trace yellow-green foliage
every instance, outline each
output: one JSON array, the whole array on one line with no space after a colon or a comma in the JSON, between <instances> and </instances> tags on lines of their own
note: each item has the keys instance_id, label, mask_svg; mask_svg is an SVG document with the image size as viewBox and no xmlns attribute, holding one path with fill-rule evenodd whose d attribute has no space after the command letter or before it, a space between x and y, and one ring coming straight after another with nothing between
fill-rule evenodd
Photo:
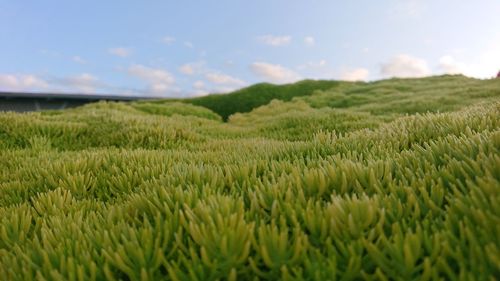
<instances>
[{"instance_id":1,"label":"yellow-green foliage","mask_svg":"<svg viewBox=\"0 0 500 281\"><path fill-rule=\"evenodd\" d=\"M143 102L139 102L131 105L132 107L140 111L152 114L167 116L171 116L176 114L186 116L195 116L197 117L215 120L221 120L221 117L210 110L206 108L179 102L174 102L159 104Z\"/></svg>"},{"instance_id":2,"label":"yellow-green foliage","mask_svg":"<svg viewBox=\"0 0 500 281\"><path fill-rule=\"evenodd\" d=\"M278 100L274 100L267 105L258 108L249 113L238 113L229 117L229 124L247 128L247 133L253 132L257 132L258 135L263 136L286 140L310 140L314 133L320 130L334 131L341 133L357 130L363 128L374 128L384 120L384 118L363 112L354 112L342 109L337 109L326 107L318 109L311 108L306 102L299 100L288 102L283 102Z\"/></svg>"},{"instance_id":3,"label":"yellow-green foliage","mask_svg":"<svg viewBox=\"0 0 500 281\"><path fill-rule=\"evenodd\" d=\"M482 96L478 93L440 106L437 100L424 100L429 111L394 109L389 105L382 112L383 102L338 108L333 105L341 95L350 96L354 88L345 88L343 92L325 92L287 102L276 101L247 113L232 115L226 124L205 108L150 103L99 103L71 110L24 114L0 113L0 280L443 280L495 280L500 274L500 96L496 87ZM377 81L370 85L352 85L369 92L384 92ZM416 85L420 80L399 81L399 87ZM492 88L492 81L475 81L479 85ZM435 82L450 85L449 76ZM412 98L422 101L417 87ZM424 95L432 86L424 83ZM456 97L440 94L452 101Z\"/></svg>"}]
</instances>

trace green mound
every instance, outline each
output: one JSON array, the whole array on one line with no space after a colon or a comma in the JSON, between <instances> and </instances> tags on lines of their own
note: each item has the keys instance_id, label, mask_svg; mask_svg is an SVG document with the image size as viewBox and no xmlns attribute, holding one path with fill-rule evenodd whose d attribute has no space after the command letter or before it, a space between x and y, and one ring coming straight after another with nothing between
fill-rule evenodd
<instances>
[{"instance_id":1,"label":"green mound","mask_svg":"<svg viewBox=\"0 0 500 281\"><path fill-rule=\"evenodd\" d=\"M131 103L98 103L70 110L23 114L0 112L0 279L17 280L494 280L500 273L500 80L476 80L456 75L418 79L394 79L369 83L337 83L327 89L309 89L308 94L270 95L236 109L238 98L252 100L251 96L226 95L222 100L235 105L223 114L217 110L171 101L150 101Z\"/></svg>"},{"instance_id":2,"label":"green mound","mask_svg":"<svg viewBox=\"0 0 500 281\"><path fill-rule=\"evenodd\" d=\"M248 112L257 107L268 104L271 100L276 99L284 101L288 101L295 97L311 95L316 91L330 89L335 87L339 87L345 84L351 84L346 82L332 81L323 81L305 80L294 84L282 85L275 85L264 83L255 85L227 94L212 95L196 98L184 100L185 102L204 107L210 109L221 116L225 121L231 115L235 113L241 113Z\"/></svg>"}]
</instances>

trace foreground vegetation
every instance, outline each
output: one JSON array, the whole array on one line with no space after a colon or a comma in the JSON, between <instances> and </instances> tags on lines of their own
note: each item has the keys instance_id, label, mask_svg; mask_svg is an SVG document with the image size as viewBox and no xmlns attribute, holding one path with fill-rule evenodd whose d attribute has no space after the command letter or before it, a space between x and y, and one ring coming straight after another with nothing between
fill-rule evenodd
<instances>
[{"instance_id":1,"label":"foreground vegetation","mask_svg":"<svg viewBox=\"0 0 500 281\"><path fill-rule=\"evenodd\" d=\"M278 93L276 99L265 103L240 100L259 99L259 87L242 90L252 94L239 95L229 111L218 112L217 107L231 99L232 95L202 100L211 103L159 101L130 103L98 103L71 110L24 114L0 113L0 279L11 280L426 280L493 280L500 275L500 80L473 80L458 75L420 79L397 79L368 83L332 83L328 89L298 91L288 98ZM258 104L249 110L248 104Z\"/></svg>"}]
</instances>

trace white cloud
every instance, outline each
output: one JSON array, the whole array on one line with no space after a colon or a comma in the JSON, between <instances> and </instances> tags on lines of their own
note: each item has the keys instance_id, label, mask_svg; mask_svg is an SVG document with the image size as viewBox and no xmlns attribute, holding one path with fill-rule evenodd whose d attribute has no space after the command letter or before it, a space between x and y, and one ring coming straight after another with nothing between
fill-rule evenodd
<instances>
[{"instance_id":1,"label":"white cloud","mask_svg":"<svg viewBox=\"0 0 500 281\"><path fill-rule=\"evenodd\" d=\"M199 80L193 83L193 88L200 90L205 88L205 83L203 81Z\"/></svg>"},{"instance_id":2,"label":"white cloud","mask_svg":"<svg viewBox=\"0 0 500 281\"><path fill-rule=\"evenodd\" d=\"M224 85L238 86L242 86L246 85L246 82L237 78L221 73L217 72L210 72L205 75L205 76L207 80L215 84Z\"/></svg>"},{"instance_id":3,"label":"white cloud","mask_svg":"<svg viewBox=\"0 0 500 281\"><path fill-rule=\"evenodd\" d=\"M88 93L92 93L96 92L96 89L101 87L102 83L99 82L98 78L92 75L87 73L83 73L83 74L55 80L53 84L57 84L52 87L60 88L61 86L63 91L76 92Z\"/></svg>"},{"instance_id":4,"label":"white cloud","mask_svg":"<svg viewBox=\"0 0 500 281\"><path fill-rule=\"evenodd\" d=\"M0 74L0 90L15 91L40 91L63 92L93 93L98 89L105 89L107 86L99 81L97 77L87 73L82 73L82 74L60 78L52 78L47 81L34 75L26 75Z\"/></svg>"},{"instance_id":5,"label":"white cloud","mask_svg":"<svg viewBox=\"0 0 500 281\"><path fill-rule=\"evenodd\" d=\"M29 75L7 74L0 74L0 91L37 91L42 90L48 88L48 83L44 80L34 75Z\"/></svg>"},{"instance_id":6,"label":"white cloud","mask_svg":"<svg viewBox=\"0 0 500 281\"><path fill-rule=\"evenodd\" d=\"M195 77L202 77L206 80L198 80L193 83L193 87L196 91L195 95L202 95L206 94L210 91L217 92L226 92L234 90L242 87L248 84L246 82L238 78L228 75L217 70L210 69L207 65L205 61L199 61L183 65L178 69L181 73Z\"/></svg>"},{"instance_id":7,"label":"white cloud","mask_svg":"<svg viewBox=\"0 0 500 281\"><path fill-rule=\"evenodd\" d=\"M203 96L208 94L209 93L206 88L205 82L199 80L193 83L194 92L189 96Z\"/></svg>"},{"instance_id":8,"label":"white cloud","mask_svg":"<svg viewBox=\"0 0 500 281\"><path fill-rule=\"evenodd\" d=\"M194 44L192 42L186 41L184 43L185 48L186 47L192 49L194 48Z\"/></svg>"},{"instance_id":9,"label":"white cloud","mask_svg":"<svg viewBox=\"0 0 500 281\"><path fill-rule=\"evenodd\" d=\"M355 69L345 70L341 71L340 78L341 80L348 81L366 81L369 75L369 70L364 68L357 68Z\"/></svg>"},{"instance_id":10,"label":"white cloud","mask_svg":"<svg viewBox=\"0 0 500 281\"><path fill-rule=\"evenodd\" d=\"M467 76L484 79L493 77L496 73L500 64L500 53L496 50L499 48L490 48L478 53L478 55L471 58L467 63L461 60L457 60L455 55L444 55L438 60L437 65L434 69L435 73L458 74L463 74ZM406 63L413 66L413 71L415 75L408 75L404 76L400 75L394 75L392 76L407 77L419 77L432 74L424 60L412 58L414 59L413 63ZM456 55L460 57L460 52L456 52Z\"/></svg>"},{"instance_id":11,"label":"white cloud","mask_svg":"<svg viewBox=\"0 0 500 281\"><path fill-rule=\"evenodd\" d=\"M85 64L87 63L86 60L85 60L79 56L73 56L72 59L74 62L81 64Z\"/></svg>"},{"instance_id":12,"label":"white cloud","mask_svg":"<svg viewBox=\"0 0 500 281\"><path fill-rule=\"evenodd\" d=\"M293 71L280 65L277 65L264 62L255 62L250 65L250 68L253 73L266 81L274 83L288 83L297 81L301 79L301 76Z\"/></svg>"},{"instance_id":13,"label":"white cloud","mask_svg":"<svg viewBox=\"0 0 500 281\"><path fill-rule=\"evenodd\" d=\"M169 45L173 44L176 40L174 37L167 36L162 39L162 40L164 44Z\"/></svg>"},{"instance_id":14,"label":"white cloud","mask_svg":"<svg viewBox=\"0 0 500 281\"><path fill-rule=\"evenodd\" d=\"M314 46L316 43L315 38L311 36L308 36L304 38L304 43L308 46Z\"/></svg>"},{"instance_id":15,"label":"white cloud","mask_svg":"<svg viewBox=\"0 0 500 281\"><path fill-rule=\"evenodd\" d=\"M127 57L131 55L132 54L132 50L129 48L122 47L118 47L116 48L112 48L108 49L108 52L113 55L121 57Z\"/></svg>"},{"instance_id":16,"label":"white cloud","mask_svg":"<svg viewBox=\"0 0 500 281\"><path fill-rule=\"evenodd\" d=\"M269 35L259 36L258 40L264 44L277 47L278 46L284 46L290 44L292 39L291 36L279 36Z\"/></svg>"},{"instance_id":17,"label":"white cloud","mask_svg":"<svg viewBox=\"0 0 500 281\"><path fill-rule=\"evenodd\" d=\"M186 65L182 65L179 69L180 72L186 75L194 75L195 73L194 67L190 64L184 64Z\"/></svg>"},{"instance_id":18,"label":"white cloud","mask_svg":"<svg viewBox=\"0 0 500 281\"><path fill-rule=\"evenodd\" d=\"M204 61L197 61L199 62L195 62L187 63L179 67L178 71L182 73L183 74L192 76L198 74L207 72L206 66L206 62Z\"/></svg>"},{"instance_id":19,"label":"white cloud","mask_svg":"<svg viewBox=\"0 0 500 281\"><path fill-rule=\"evenodd\" d=\"M128 68L128 74L132 76L136 77L148 83L149 90L153 94L166 94L172 90L175 83L175 78L167 71L162 69L152 68L141 65L133 65Z\"/></svg>"},{"instance_id":20,"label":"white cloud","mask_svg":"<svg viewBox=\"0 0 500 281\"><path fill-rule=\"evenodd\" d=\"M484 79L495 77L500 69L500 51L499 53L500 45L500 38L497 38L493 43L485 48L482 52L478 52L478 55L472 58L470 63L467 64L464 73L468 76Z\"/></svg>"},{"instance_id":21,"label":"white cloud","mask_svg":"<svg viewBox=\"0 0 500 281\"><path fill-rule=\"evenodd\" d=\"M404 54L392 57L388 62L382 64L380 68L380 72L383 77L400 77L404 78L415 77L422 77L427 76L431 74L431 72L426 61L422 59L414 57Z\"/></svg>"},{"instance_id":22,"label":"white cloud","mask_svg":"<svg viewBox=\"0 0 500 281\"><path fill-rule=\"evenodd\" d=\"M459 74L463 73L466 69L466 65L463 63L457 61L451 56L447 55L442 57L441 57L439 61L439 69L445 73L450 74Z\"/></svg>"}]
</instances>

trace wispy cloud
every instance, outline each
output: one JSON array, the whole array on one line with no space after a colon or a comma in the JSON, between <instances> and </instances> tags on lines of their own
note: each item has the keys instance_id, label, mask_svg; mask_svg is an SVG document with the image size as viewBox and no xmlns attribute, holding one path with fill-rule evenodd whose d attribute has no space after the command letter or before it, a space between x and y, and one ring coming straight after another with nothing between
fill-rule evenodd
<instances>
[{"instance_id":1,"label":"wispy cloud","mask_svg":"<svg viewBox=\"0 0 500 281\"><path fill-rule=\"evenodd\" d=\"M205 85L206 86L204 82L200 80L199 80L195 82L194 81L193 86L194 88L199 90L204 89L205 89Z\"/></svg>"},{"instance_id":2,"label":"wispy cloud","mask_svg":"<svg viewBox=\"0 0 500 281\"><path fill-rule=\"evenodd\" d=\"M194 91L190 96L203 96L209 94L208 89L207 91L206 85L204 81L198 80L193 83L193 87Z\"/></svg>"},{"instance_id":3,"label":"wispy cloud","mask_svg":"<svg viewBox=\"0 0 500 281\"><path fill-rule=\"evenodd\" d=\"M123 57L127 57L131 55L132 54L132 50L131 48L121 47L115 47L117 48L112 48L108 49L108 53L109 53L116 56Z\"/></svg>"},{"instance_id":4,"label":"wispy cloud","mask_svg":"<svg viewBox=\"0 0 500 281\"><path fill-rule=\"evenodd\" d=\"M185 41L184 44L185 47L192 49L194 49L194 45L193 43L189 41Z\"/></svg>"},{"instance_id":5,"label":"wispy cloud","mask_svg":"<svg viewBox=\"0 0 500 281\"><path fill-rule=\"evenodd\" d=\"M316 42L315 38L311 36L308 36L304 38L304 44L305 42L306 46L310 46L309 47L315 46Z\"/></svg>"},{"instance_id":6,"label":"wispy cloud","mask_svg":"<svg viewBox=\"0 0 500 281\"><path fill-rule=\"evenodd\" d=\"M187 63L179 67L179 72L180 72L185 75L189 75L190 76L206 72L205 62L203 61L199 61L197 62Z\"/></svg>"},{"instance_id":7,"label":"wispy cloud","mask_svg":"<svg viewBox=\"0 0 500 281\"><path fill-rule=\"evenodd\" d=\"M210 72L205 75L206 79L211 82L215 84L222 85L239 87L247 84L246 82L242 80L223 73L217 72Z\"/></svg>"},{"instance_id":8,"label":"wispy cloud","mask_svg":"<svg viewBox=\"0 0 500 281\"><path fill-rule=\"evenodd\" d=\"M169 72L163 69L147 67L148 66L140 65L136 64L129 67L127 72L130 75L144 81L148 83L148 91L152 94L158 95L162 95L167 94L174 90L175 80L174 76Z\"/></svg>"},{"instance_id":9,"label":"wispy cloud","mask_svg":"<svg viewBox=\"0 0 500 281\"><path fill-rule=\"evenodd\" d=\"M381 64L380 69L380 73L384 78L393 77L423 77L431 74L428 64L425 60L418 58L405 54L393 56L388 62Z\"/></svg>"},{"instance_id":10,"label":"wispy cloud","mask_svg":"<svg viewBox=\"0 0 500 281\"><path fill-rule=\"evenodd\" d=\"M29 74L0 74L0 91L38 91L43 90L48 88L49 86L48 82L41 78L35 75Z\"/></svg>"},{"instance_id":11,"label":"wispy cloud","mask_svg":"<svg viewBox=\"0 0 500 281\"><path fill-rule=\"evenodd\" d=\"M258 37L258 39L261 43L272 46L276 47L281 46L285 46L290 44L292 39L292 37L287 35L288 36L286 36L265 35Z\"/></svg>"},{"instance_id":12,"label":"wispy cloud","mask_svg":"<svg viewBox=\"0 0 500 281\"><path fill-rule=\"evenodd\" d=\"M40 77L30 74L0 74L0 90L5 91L21 91L32 92L30 91L38 92L43 91L88 94L93 94L99 91L102 92L110 92L115 89L102 82L94 75L87 73L83 73L81 74L62 77Z\"/></svg>"},{"instance_id":13,"label":"wispy cloud","mask_svg":"<svg viewBox=\"0 0 500 281\"><path fill-rule=\"evenodd\" d=\"M179 72L192 77L198 79L192 86L199 95L201 92L205 93L210 91L215 92L226 92L234 90L242 87L248 85L245 81L236 77L226 74L218 70L214 70L207 66L205 61L194 62L185 64L179 67Z\"/></svg>"},{"instance_id":14,"label":"wispy cloud","mask_svg":"<svg viewBox=\"0 0 500 281\"><path fill-rule=\"evenodd\" d=\"M350 69L342 70L340 74L340 79L346 81L364 81L368 79L369 74L369 70L365 68L356 68L354 69Z\"/></svg>"},{"instance_id":15,"label":"wispy cloud","mask_svg":"<svg viewBox=\"0 0 500 281\"><path fill-rule=\"evenodd\" d=\"M195 73L194 67L193 66L189 64L184 64L186 65L182 65L179 69L179 70L182 74L189 75L194 75Z\"/></svg>"},{"instance_id":16,"label":"wispy cloud","mask_svg":"<svg viewBox=\"0 0 500 281\"><path fill-rule=\"evenodd\" d=\"M177 40L173 37L167 36L162 38L162 42L167 45L171 45L172 44Z\"/></svg>"},{"instance_id":17,"label":"wispy cloud","mask_svg":"<svg viewBox=\"0 0 500 281\"><path fill-rule=\"evenodd\" d=\"M85 94L86 93L94 93L101 90L102 88L106 88L105 84L99 81L97 77L91 74L87 73L82 73L82 74L61 78L51 79L51 88L57 91L68 92L76 92Z\"/></svg>"},{"instance_id":18,"label":"wispy cloud","mask_svg":"<svg viewBox=\"0 0 500 281\"><path fill-rule=\"evenodd\" d=\"M255 62L250 65L250 70L257 76L265 81L279 84L284 83L288 83L297 81L301 79L301 76L295 72L287 68L280 65L263 62Z\"/></svg>"}]
</instances>

